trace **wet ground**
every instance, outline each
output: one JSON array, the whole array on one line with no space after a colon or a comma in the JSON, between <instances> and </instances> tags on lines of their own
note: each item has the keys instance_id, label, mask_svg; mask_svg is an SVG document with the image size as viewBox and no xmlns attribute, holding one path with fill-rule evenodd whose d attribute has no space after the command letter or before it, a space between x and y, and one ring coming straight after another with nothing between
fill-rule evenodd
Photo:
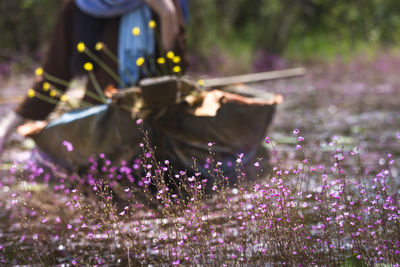
<instances>
[{"instance_id":1,"label":"wet ground","mask_svg":"<svg viewBox=\"0 0 400 267\"><path fill-rule=\"evenodd\" d=\"M364 166L374 170L387 164L387 153L391 153L394 160L400 161L400 76L397 72L400 68L400 55L382 53L371 60L361 56L350 62L319 63L309 67L306 77L267 82L254 87L282 94L285 100L279 107L268 133L274 144L277 156L286 167L293 166L299 163L299 153L295 148L298 141L292 133L296 127L305 139L303 147L308 159L315 165L329 165L332 160L332 148L328 145L335 136L339 136L339 143L344 151L353 151L355 147L359 148ZM120 259L109 249L111 241L93 242L84 238L85 230L71 232L67 239L63 240L67 235L66 230L79 220L79 214L66 207L71 193L64 190L48 193L46 186L40 183L29 189L35 200L26 204L12 196L13 192L20 196L30 184L7 182L9 169L14 160L25 160L29 158L32 143L14 135L2 158L0 188L0 258L6 263L73 263L78 258L91 259L86 262L99 262L105 259L116 264L127 264L125 256ZM0 97L20 96L24 94L31 78L30 76L21 75L8 79L0 79L1 86ZM139 209L142 219L124 226L125 231L135 229L135 225L142 224L142 234L151 239L158 229L168 229L160 220L153 219L157 214L149 216L146 209ZM394 165L392 168L393 184L399 191L400 182L398 165ZM4 117L15 104L1 103L0 108L0 117ZM150 249L143 244L136 244L137 251L131 252L137 254L140 249ZM17 214L13 207L18 203L25 207ZM347 168L354 169L358 168L349 160ZM96 210L95 204L88 198L89 206ZM143 228L143 218L147 219L151 222ZM217 215L221 207L214 207ZM74 255L66 246L74 249ZM43 224L43 218L50 221ZM220 221L227 220L221 216ZM128 253L120 248L123 254ZM28 212L40 213L33 215Z\"/></svg>"}]
</instances>

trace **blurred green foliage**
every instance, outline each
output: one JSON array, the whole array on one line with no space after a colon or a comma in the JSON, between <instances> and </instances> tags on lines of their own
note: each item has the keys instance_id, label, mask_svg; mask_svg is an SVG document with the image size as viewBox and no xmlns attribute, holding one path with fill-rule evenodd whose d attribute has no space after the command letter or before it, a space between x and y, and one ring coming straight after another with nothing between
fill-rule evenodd
<instances>
[{"instance_id":1,"label":"blurred green foliage","mask_svg":"<svg viewBox=\"0 0 400 267\"><path fill-rule=\"evenodd\" d=\"M261 49L274 53L298 56L321 52L332 53L343 50L351 51L357 44L398 44L400 37L400 1L395 0L244 0L190 0L191 14L188 35L189 50L201 55L205 55L214 49L236 56ZM0 0L0 49L10 49L30 54L39 51L49 34L59 7L62 0Z\"/></svg>"},{"instance_id":2,"label":"blurred green foliage","mask_svg":"<svg viewBox=\"0 0 400 267\"><path fill-rule=\"evenodd\" d=\"M61 0L0 0L0 31L1 35L0 40L0 49L7 51L16 51L31 54L38 51L38 50L48 37L56 15L61 2Z\"/></svg>"},{"instance_id":3,"label":"blurred green foliage","mask_svg":"<svg viewBox=\"0 0 400 267\"><path fill-rule=\"evenodd\" d=\"M273 53L284 53L299 57L317 53L326 54L345 52L350 52L360 44L368 46L397 44L400 40L400 1L395 0L256 0L191 0L191 25L189 33L189 43L192 50L204 53L211 47L216 46L223 50L231 50L233 54L255 51L260 48Z\"/></svg>"}]
</instances>

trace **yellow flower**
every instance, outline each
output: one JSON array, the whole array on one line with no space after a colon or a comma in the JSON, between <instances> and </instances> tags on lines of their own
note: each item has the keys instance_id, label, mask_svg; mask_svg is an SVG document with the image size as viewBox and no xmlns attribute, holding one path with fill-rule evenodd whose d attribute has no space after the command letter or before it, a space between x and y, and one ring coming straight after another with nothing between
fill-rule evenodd
<instances>
[{"instance_id":1,"label":"yellow flower","mask_svg":"<svg viewBox=\"0 0 400 267\"><path fill-rule=\"evenodd\" d=\"M93 64L90 62L86 62L83 66L83 68L87 71L92 71L93 69Z\"/></svg>"},{"instance_id":2,"label":"yellow flower","mask_svg":"<svg viewBox=\"0 0 400 267\"><path fill-rule=\"evenodd\" d=\"M68 99L67 95L62 95L60 98L60 99L62 102L66 102Z\"/></svg>"},{"instance_id":3,"label":"yellow flower","mask_svg":"<svg viewBox=\"0 0 400 267\"><path fill-rule=\"evenodd\" d=\"M174 52L170 51L168 51L166 55L167 57L167 58L171 59L174 58L175 54L174 56Z\"/></svg>"},{"instance_id":4,"label":"yellow flower","mask_svg":"<svg viewBox=\"0 0 400 267\"><path fill-rule=\"evenodd\" d=\"M157 23L153 20L150 20L148 25L150 29L151 28L155 28L156 24Z\"/></svg>"},{"instance_id":5,"label":"yellow flower","mask_svg":"<svg viewBox=\"0 0 400 267\"><path fill-rule=\"evenodd\" d=\"M96 42L95 49L95 50L99 51L103 49L104 48L104 44L102 42L98 42L97 44Z\"/></svg>"},{"instance_id":6,"label":"yellow flower","mask_svg":"<svg viewBox=\"0 0 400 267\"><path fill-rule=\"evenodd\" d=\"M136 62L137 67L138 66L142 66L144 62L145 61L143 57L139 57Z\"/></svg>"},{"instance_id":7,"label":"yellow flower","mask_svg":"<svg viewBox=\"0 0 400 267\"><path fill-rule=\"evenodd\" d=\"M174 56L172 59L172 61L176 64L180 62L181 60L180 56Z\"/></svg>"},{"instance_id":8,"label":"yellow flower","mask_svg":"<svg viewBox=\"0 0 400 267\"><path fill-rule=\"evenodd\" d=\"M164 64L165 62L165 58L161 57L160 56L157 60L157 63L160 64Z\"/></svg>"},{"instance_id":9,"label":"yellow flower","mask_svg":"<svg viewBox=\"0 0 400 267\"><path fill-rule=\"evenodd\" d=\"M173 69L174 74L175 73L179 73L181 71L181 67L179 66L174 66Z\"/></svg>"},{"instance_id":10,"label":"yellow flower","mask_svg":"<svg viewBox=\"0 0 400 267\"><path fill-rule=\"evenodd\" d=\"M140 28L138 27L134 27L132 30L132 34L136 36L138 36L140 33Z\"/></svg>"},{"instance_id":11,"label":"yellow flower","mask_svg":"<svg viewBox=\"0 0 400 267\"><path fill-rule=\"evenodd\" d=\"M28 92L28 94L27 94L29 98L33 98L35 96L35 92L34 89L29 89Z\"/></svg>"},{"instance_id":12,"label":"yellow flower","mask_svg":"<svg viewBox=\"0 0 400 267\"><path fill-rule=\"evenodd\" d=\"M57 93L57 91L55 90L51 90L49 94L51 98L52 97L55 97Z\"/></svg>"},{"instance_id":13,"label":"yellow flower","mask_svg":"<svg viewBox=\"0 0 400 267\"><path fill-rule=\"evenodd\" d=\"M50 84L48 82L44 82L42 86L44 92L45 90L45 92L48 91L50 88Z\"/></svg>"},{"instance_id":14,"label":"yellow flower","mask_svg":"<svg viewBox=\"0 0 400 267\"><path fill-rule=\"evenodd\" d=\"M198 85L200 86L204 86L204 80L200 79L199 81L198 79Z\"/></svg>"},{"instance_id":15,"label":"yellow flower","mask_svg":"<svg viewBox=\"0 0 400 267\"><path fill-rule=\"evenodd\" d=\"M40 67L35 70L35 75L38 76L42 76L43 74L43 68Z\"/></svg>"},{"instance_id":16,"label":"yellow flower","mask_svg":"<svg viewBox=\"0 0 400 267\"><path fill-rule=\"evenodd\" d=\"M83 42L79 42L77 45L77 48L78 52L82 52L80 53L84 52L85 48L85 44Z\"/></svg>"}]
</instances>

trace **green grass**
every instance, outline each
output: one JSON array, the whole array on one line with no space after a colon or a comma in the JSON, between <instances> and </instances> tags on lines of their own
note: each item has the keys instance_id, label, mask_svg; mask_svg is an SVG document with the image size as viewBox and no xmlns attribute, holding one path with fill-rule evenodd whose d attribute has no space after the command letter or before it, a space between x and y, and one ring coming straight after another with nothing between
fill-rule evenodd
<instances>
[{"instance_id":1,"label":"green grass","mask_svg":"<svg viewBox=\"0 0 400 267\"><path fill-rule=\"evenodd\" d=\"M368 58L373 59L375 56L377 51L381 49L382 45L375 41L351 40L348 38L341 38L332 34L326 33L316 34L306 36L302 38L296 38L291 40L283 53L284 57L290 60L303 61L313 61L317 60L328 61L333 61L339 56L347 62L351 60L356 56L360 54L365 54Z\"/></svg>"}]
</instances>

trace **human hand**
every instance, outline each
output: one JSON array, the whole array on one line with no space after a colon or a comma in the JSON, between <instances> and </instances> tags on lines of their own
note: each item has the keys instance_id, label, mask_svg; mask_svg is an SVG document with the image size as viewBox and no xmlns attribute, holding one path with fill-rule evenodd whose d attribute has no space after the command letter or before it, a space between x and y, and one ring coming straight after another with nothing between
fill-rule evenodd
<instances>
[{"instance_id":1,"label":"human hand","mask_svg":"<svg viewBox=\"0 0 400 267\"><path fill-rule=\"evenodd\" d=\"M165 51L168 51L172 49L174 45L176 37L179 32L179 25L177 12L172 0L144 0L158 15L160 19L161 29L160 28L161 35L162 45Z\"/></svg>"},{"instance_id":2,"label":"human hand","mask_svg":"<svg viewBox=\"0 0 400 267\"><path fill-rule=\"evenodd\" d=\"M8 141L10 135L18 126L22 124L25 120L22 116L19 115L14 112L10 112L5 118L1 120L0 125L0 156L2 153L5 145Z\"/></svg>"}]
</instances>

